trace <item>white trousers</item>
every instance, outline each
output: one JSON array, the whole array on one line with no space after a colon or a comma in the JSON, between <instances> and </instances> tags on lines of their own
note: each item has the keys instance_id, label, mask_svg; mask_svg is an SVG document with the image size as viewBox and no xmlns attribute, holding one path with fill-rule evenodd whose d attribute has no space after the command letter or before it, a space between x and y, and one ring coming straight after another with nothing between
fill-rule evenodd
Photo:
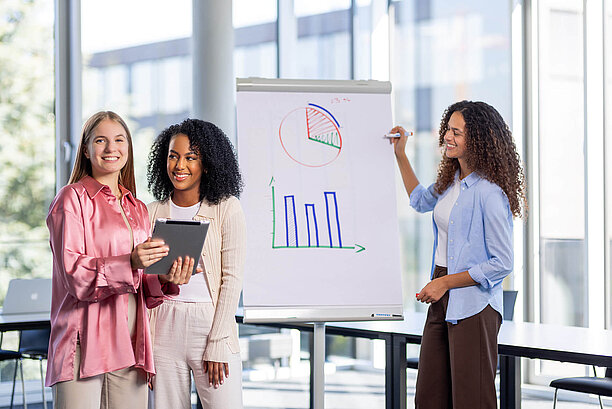
<instances>
[{"instance_id":1,"label":"white trousers","mask_svg":"<svg viewBox=\"0 0 612 409\"><path fill-rule=\"evenodd\" d=\"M205 409L242 409L242 363L239 353L233 354L228 350L229 377L224 379L224 383L217 388L209 385L209 374L205 373L202 359L214 315L214 308L211 303L195 303L167 300L157 308L153 315L155 332L154 337L154 354L156 373L153 379L153 389L149 403L149 408L162 409L191 409L191 373L193 376L197 392Z\"/></svg>"}]
</instances>

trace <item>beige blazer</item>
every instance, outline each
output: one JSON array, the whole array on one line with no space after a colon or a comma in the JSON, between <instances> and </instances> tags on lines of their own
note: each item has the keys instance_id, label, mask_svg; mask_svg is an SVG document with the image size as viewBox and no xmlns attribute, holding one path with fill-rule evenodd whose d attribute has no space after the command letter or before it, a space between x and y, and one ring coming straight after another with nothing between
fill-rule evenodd
<instances>
[{"instance_id":1,"label":"beige blazer","mask_svg":"<svg viewBox=\"0 0 612 409\"><path fill-rule=\"evenodd\" d=\"M204 199L194 220L208 220L210 224L202 253L206 280L210 291L215 313L212 325L203 357L204 360L218 362L228 362L228 353L239 353L239 344L235 316L242 287L243 270L246 248L246 229L244 215L239 200L233 196L215 205L209 205ZM153 202L148 205L149 216L152 226L156 218L170 218L170 200Z\"/></svg>"}]
</instances>

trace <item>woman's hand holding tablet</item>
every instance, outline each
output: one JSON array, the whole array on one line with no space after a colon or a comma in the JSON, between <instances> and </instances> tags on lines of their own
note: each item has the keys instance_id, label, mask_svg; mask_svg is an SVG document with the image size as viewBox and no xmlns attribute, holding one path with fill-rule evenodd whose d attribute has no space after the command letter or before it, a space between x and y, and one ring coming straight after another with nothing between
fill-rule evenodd
<instances>
[{"instance_id":1,"label":"woman's hand holding tablet","mask_svg":"<svg viewBox=\"0 0 612 409\"><path fill-rule=\"evenodd\" d=\"M163 283L170 282L174 284L180 285L188 283L192 274L193 268L195 261L192 257L186 256L184 260L179 256L173 263L168 274L159 275L158 278ZM198 267L195 273L200 273L204 270Z\"/></svg>"},{"instance_id":2,"label":"woman's hand holding tablet","mask_svg":"<svg viewBox=\"0 0 612 409\"><path fill-rule=\"evenodd\" d=\"M168 281L173 281L184 274L193 274L201 271L195 270L202 250L209 225L208 221L156 219L151 242L162 240L169 249L167 254L148 266L144 273L151 274L158 274Z\"/></svg>"},{"instance_id":3,"label":"woman's hand holding tablet","mask_svg":"<svg viewBox=\"0 0 612 409\"><path fill-rule=\"evenodd\" d=\"M132 268L137 269L146 268L150 266L168 255L169 247L165 245L164 241L160 239L153 240L149 237L146 241L136 246L131 254L131 262Z\"/></svg>"}]
</instances>

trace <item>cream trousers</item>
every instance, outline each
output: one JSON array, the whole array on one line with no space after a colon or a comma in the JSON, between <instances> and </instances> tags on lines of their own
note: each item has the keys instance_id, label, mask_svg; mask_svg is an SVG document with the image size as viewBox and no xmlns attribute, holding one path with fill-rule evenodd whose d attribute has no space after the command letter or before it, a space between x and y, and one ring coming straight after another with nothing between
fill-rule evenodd
<instances>
[{"instance_id":1,"label":"cream trousers","mask_svg":"<svg viewBox=\"0 0 612 409\"><path fill-rule=\"evenodd\" d=\"M229 378L224 378L224 383L217 388L209 385L208 373L204 373L203 363L202 359L214 315L213 303L193 303L167 300L156 309L152 317L156 322L151 324L155 327L154 340L154 354L156 374L153 380L153 390L150 397L149 407L157 409L191 409L191 373L193 376L197 392L205 409L242 409L242 363L239 353L233 354L228 350Z\"/></svg>"},{"instance_id":2,"label":"cream trousers","mask_svg":"<svg viewBox=\"0 0 612 409\"><path fill-rule=\"evenodd\" d=\"M146 373L141 369L131 367L86 378L80 378L79 374L81 350L78 343L76 349L73 380L58 383L52 386L54 409L145 409L147 405L147 388ZM128 300L128 325L132 336L135 328L136 305L136 299L132 295Z\"/></svg>"}]
</instances>

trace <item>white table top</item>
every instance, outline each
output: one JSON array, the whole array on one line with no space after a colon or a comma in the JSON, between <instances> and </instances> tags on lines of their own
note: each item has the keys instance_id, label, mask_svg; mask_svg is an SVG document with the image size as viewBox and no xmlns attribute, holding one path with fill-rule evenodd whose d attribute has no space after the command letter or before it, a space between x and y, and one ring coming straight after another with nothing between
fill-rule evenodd
<instances>
[{"instance_id":1,"label":"white table top","mask_svg":"<svg viewBox=\"0 0 612 409\"><path fill-rule=\"evenodd\" d=\"M591 364L602 366L612 366L612 331L608 330L512 321L504 321L501 327L499 335L499 349L501 354ZM405 312L403 321L332 322L326 323L330 333L338 332L351 333L356 336L368 336L374 338L380 335L392 335L404 337L411 342L419 342L426 317L426 313L414 312ZM50 325L50 313L12 314L2 315L0 309L0 331L45 327ZM281 326L291 327L293 325L281 324ZM304 326L303 323L295 326Z\"/></svg>"},{"instance_id":2,"label":"white table top","mask_svg":"<svg viewBox=\"0 0 612 409\"><path fill-rule=\"evenodd\" d=\"M500 353L510 355L583 363L592 363L602 366L612 366L612 331L608 330L514 321L503 321L500 331L498 341ZM426 313L414 312L405 312L403 321L382 321L329 323L328 327L351 328L366 331L392 333L397 335L410 337L414 340L420 338L426 317Z\"/></svg>"},{"instance_id":3,"label":"white table top","mask_svg":"<svg viewBox=\"0 0 612 409\"><path fill-rule=\"evenodd\" d=\"M28 329L44 328L50 326L50 312L19 314L2 314L0 308L0 331L6 331Z\"/></svg>"}]
</instances>

